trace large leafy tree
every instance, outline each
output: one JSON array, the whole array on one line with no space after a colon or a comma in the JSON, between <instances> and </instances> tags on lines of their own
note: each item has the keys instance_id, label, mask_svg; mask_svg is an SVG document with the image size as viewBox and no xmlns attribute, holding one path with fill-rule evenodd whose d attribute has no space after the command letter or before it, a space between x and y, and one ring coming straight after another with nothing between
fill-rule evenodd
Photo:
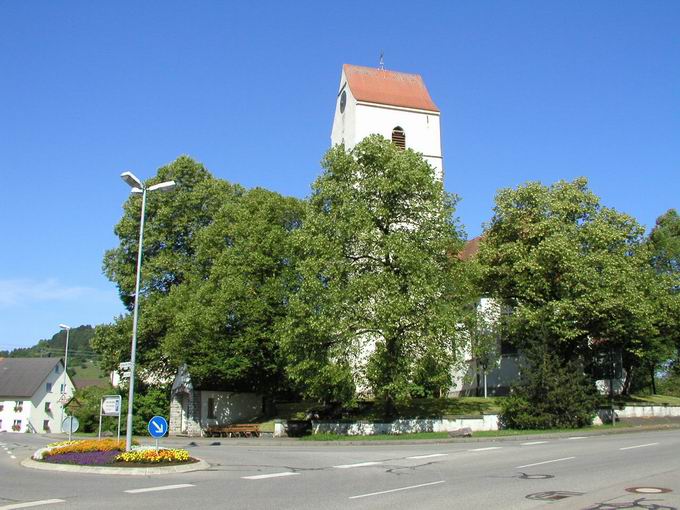
<instances>
[{"instance_id":1,"label":"large leafy tree","mask_svg":"<svg viewBox=\"0 0 680 510\"><path fill-rule=\"evenodd\" d=\"M140 295L141 320L139 325L137 361L141 369L168 376L175 370L163 347L162 342L169 330L176 311L167 298L172 289L185 283L196 270L196 240L200 231L212 223L217 212L225 203L238 200L244 189L215 178L199 163L186 156L182 156L170 164L159 169L156 176L146 184L174 180L178 187L171 193L150 193L147 199L143 268ZM141 198L137 195L131 195L123 206L123 216L114 230L121 242L117 247L106 252L103 265L104 273L118 288L122 303L131 311L133 304L140 218ZM130 360L131 317L128 313L116 318L112 324L101 325L96 328L92 344L102 357L101 366L107 370L115 370L119 362Z\"/></svg>"},{"instance_id":2,"label":"large leafy tree","mask_svg":"<svg viewBox=\"0 0 680 510\"><path fill-rule=\"evenodd\" d=\"M456 198L446 193L429 165L416 152L400 150L382 137L372 135L347 153L342 145L332 148L323 159L324 172L314 184L303 227L294 236L300 260L298 291L291 297L289 318L283 332L289 375L307 395L329 403L346 403L354 398L356 392L373 395L382 403L387 414L393 411L395 403L408 398L416 390L418 375L424 365L434 370L430 377L439 378L448 373L456 358L455 331L459 315L452 269L460 261L453 255L460 247L460 232L453 215Z\"/></svg>"},{"instance_id":3,"label":"large leafy tree","mask_svg":"<svg viewBox=\"0 0 680 510\"><path fill-rule=\"evenodd\" d=\"M204 387L227 387L241 390L280 391L286 388L283 366L279 348L278 329L286 314L286 306L296 283L295 262L292 251L291 234L300 226L304 209L302 201L258 188L248 191L236 202L227 202L217 213L212 224L202 230L197 237L196 274L187 284L173 290L170 301L175 312L165 343L167 352L175 364L186 362L193 380Z\"/></svg>"},{"instance_id":4,"label":"large leafy tree","mask_svg":"<svg viewBox=\"0 0 680 510\"><path fill-rule=\"evenodd\" d=\"M654 376L659 361L672 360L671 369L666 378L665 390L680 394L680 216L675 209L671 209L658 218L655 226L650 233L648 240L650 251L650 261L658 276L659 288L657 295L657 304L659 328L659 337L656 342L661 347L661 352L652 362L648 363L653 390L656 390L654 383ZM669 353L672 349L676 352Z\"/></svg>"},{"instance_id":5,"label":"large leafy tree","mask_svg":"<svg viewBox=\"0 0 680 510\"><path fill-rule=\"evenodd\" d=\"M598 197L588 189L586 179L580 178L570 182L561 181L549 187L535 182L498 192L494 214L482 243L479 258L485 269L483 281L485 292L512 308L511 323L514 340L526 352L554 353L563 364L585 361L593 344L622 349L629 374L644 354L658 348L650 344L658 335L658 324L656 320L656 281L648 263L648 251L644 242L644 230L632 217L601 205ZM537 343L546 348L535 349Z\"/></svg>"}]
</instances>

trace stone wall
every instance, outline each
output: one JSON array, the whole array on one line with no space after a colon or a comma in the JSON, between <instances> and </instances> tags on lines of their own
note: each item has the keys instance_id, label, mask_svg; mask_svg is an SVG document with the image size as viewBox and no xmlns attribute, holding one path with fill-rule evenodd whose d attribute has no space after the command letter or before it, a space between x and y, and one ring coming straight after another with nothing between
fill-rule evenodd
<instances>
[{"instance_id":1,"label":"stone wall","mask_svg":"<svg viewBox=\"0 0 680 510\"><path fill-rule=\"evenodd\" d=\"M201 396L199 391L178 392L173 394L171 399L170 412L169 435L180 435L199 436L203 433L200 421L201 411ZM186 414L184 417L182 408L184 398L188 399L186 407Z\"/></svg>"}]
</instances>

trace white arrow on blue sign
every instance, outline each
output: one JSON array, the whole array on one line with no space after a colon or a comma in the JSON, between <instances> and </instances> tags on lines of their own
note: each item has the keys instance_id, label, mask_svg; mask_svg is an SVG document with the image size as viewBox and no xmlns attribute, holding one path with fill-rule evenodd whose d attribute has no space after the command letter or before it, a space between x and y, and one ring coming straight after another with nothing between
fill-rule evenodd
<instances>
[{"instance_id":1,"label":"white arrow on blue sign","mask_svg":"<svg viewBox=\"0 0 680 510\"><path fill-rule=\"evenodd\" d=\"M168 431L168 424L165 418L160 416L155 416L149 420L147 429L152 437L157 438L163 437Z\"/></svg>"}]
</instances>

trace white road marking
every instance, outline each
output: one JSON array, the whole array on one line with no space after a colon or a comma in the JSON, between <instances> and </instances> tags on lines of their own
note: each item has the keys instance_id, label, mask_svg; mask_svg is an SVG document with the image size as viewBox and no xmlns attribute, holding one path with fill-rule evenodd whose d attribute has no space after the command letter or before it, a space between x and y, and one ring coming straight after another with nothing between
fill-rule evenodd
<instances>
[{"instance_id":1,"label":"white road marking","mask_svg":"<svg viewBox=\"0 0 680 510\"><path fill-rule=\"evenodd\" d=\"M569 457L551 460L534 463L525 465L517 466L515 469L525 468L530 467L552 463L569 460L576 458L572 456L573 457Z\"/></svg>"},{"instance_id":2,"label":"white road marking","mask_svg":"<svg viewBox=\"0 0 680 510\"><path fill-rule=\"evenodd\" d=\"M333 466L334 468L341 469L346 469L350 468L361 467L377 465L382 464L382 462L362 462L364 463L347 464L343 465L339 465Z\"/></svg>"},{"instance_id":3,"label":"white road marking","mask_svg":"<svg viewBox=\"0 0 680 510\"><path fill-rule=\"evenodd\" d=\"M484 451L500 449L503 447L497 446L493 447L488 447L472 449L468 450L469 451Z\"/></svg>"},{"instance_id":4,"label":"white road marking","mask_svg":"<svg viewBox=\"0 0 680 510\"><path fill-rule=\"evenodd\" d=\"M124 492L132 494L159 491L177 489L183 488L194 487L194 484L177 484L175 485L170 485L153 487L145 488L138 489L126 490Z\"/></svg>"},{"instance_id":5,"label":"white road marking","mask_svg":"<svg viewBox=\"0 0 680 510\"><path fill-rule=\"evenodd\" d=\"M536 445L541 444L545 444L549 442L547 441L534 441L532 442L527 442L520 444L523 446Z\"/></svg>"},{"instance_id":6,"label":"white road marking","mask_svg":"<svg viewBox=\"0 0 680 510\"><path fill-rule=\"evenodd\" d=\"M12 504L0 507L0 510L12 510L32 507L52 504L61 503L65 503L65 500L59 499L50 499L48 500L42 500L24 503Z\"/></svg>"},{"instance_id":7,"label":"white road marking","mask_svg":"<svg viewBox=\"0 0 680 510\"><path fill-rule=\"evenodd\" d=\"M587 436L575 436L566 438L568 440L578 440L587 438Z\"/></svg>"},{"instance_id":8,"label":"white road marking","mask_svg":"<svg viewBox=\"0 0 680 510\"><path fill-rule=\"evenodd\" d=\"M377 492L359 495L349 497L349 499L356 499L385 494L390 493L407 490L428 486L430 486L445 483L443 479L442 481L439 481L410 486L394 489Z\"/></svg>"},{"instance_id":9,"label":"white road marking","mask_svg":"<svg viewBox=\"0 0 680 510\"><path fill-rule=\"evenodd\" d=\"M640 448L651 446L654 446L659 444L657 441L656 443L652 443L639 445L632 446L619 448L619 450L626 450Z\"/></svg>"},{"instance_id":10,"label":"white road marking","mask_svg":"<svg viewBox=\"0 0 680 510\"><path fill-rule=\"evenodd\" d=\"M297 472L292 472L283 472L259 475L247 476L242 477L242 479L255 480L271 478L291 476L301 474Z\"/></svg>"},{"instance_id":11,"label":"white road marking","mask_svg":"<svg viewBox=\"0 0 680 510\"><path fill-rule=\"evenodd\" d=\"M442 453L434 453L436 454L423 455L407 457L407 459L424 459L437 457L448 456L448 454Z\"/></svg>"},{"instance_id":12,"label":"white road marking","mask_svg":"<svg viewBox=\"0 0 680 510\"><path fill-rule=\"evenodd\" d=\"M16 456L13 455L9 456L13 459L16 459Z\"/></svg>"}]
</instances>

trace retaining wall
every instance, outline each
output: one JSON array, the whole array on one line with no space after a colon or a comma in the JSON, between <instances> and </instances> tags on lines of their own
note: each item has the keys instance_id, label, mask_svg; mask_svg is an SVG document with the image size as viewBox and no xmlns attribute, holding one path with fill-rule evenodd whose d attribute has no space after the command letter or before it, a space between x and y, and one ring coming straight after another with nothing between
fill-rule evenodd
<instances>
[{"instance_id":1,"label":"retaining wall","mask_svg":"<svg viewBox=\"0 0 680 510\"><path fill-rule=\"evenodd\" d=\"M450 432L465 428L475 431L484 431L499 430L498 415L494 414L485 414L481 416L446 417L441 419L401 419L390 423L362 421L350 422L311 420L311 431L315 434L329 433L343 435L351 435L398 434L424 432ZM680 417L680 406L631 405L615 410L618 418ZM611 422L611 408L604 408L599 410L593 422L594 425ZM288 435L289 426L285 420L277 420L275 424L274 437L284 437Z\"/></svg>"}]
</instances>

